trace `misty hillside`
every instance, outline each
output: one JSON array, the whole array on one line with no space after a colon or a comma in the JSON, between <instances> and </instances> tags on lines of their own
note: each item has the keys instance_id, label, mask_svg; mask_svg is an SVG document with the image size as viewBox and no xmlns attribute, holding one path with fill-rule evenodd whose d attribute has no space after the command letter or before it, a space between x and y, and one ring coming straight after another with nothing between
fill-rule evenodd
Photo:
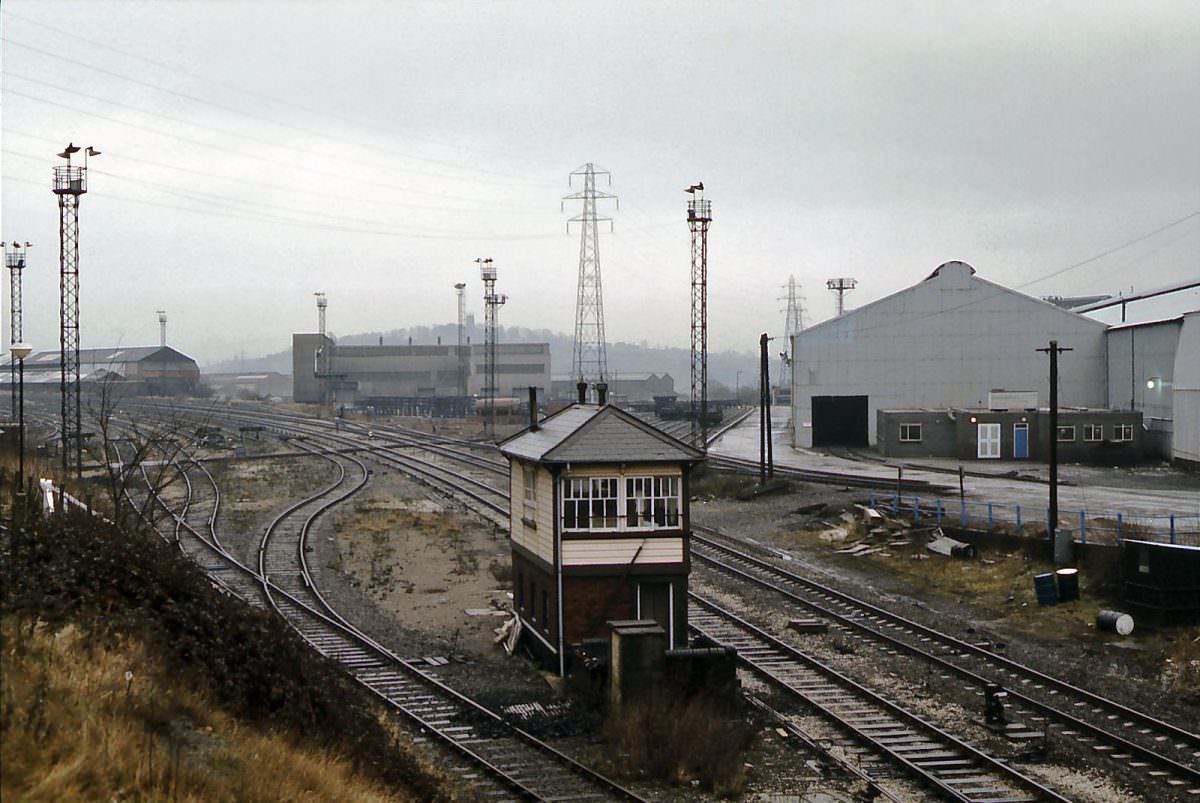
<instances>
[{"instance_id":1,"label":"misty hillside","mask_svg":"<svg viewBox=\"0 0 1200 803\"><path fill-rule=\"evenodd\" d=\"M690 352L686 349L617 342L608 344L607 356L610 373L615 376L628 373L667 372L674 378L676 390L682 394L687 392L690 374ZM456 343L457 327L454 323L434 326L418 326L382 332L370 332L336 337L339 343L350 345L392 344L417 344ZM573 337L562 333L518 327L500 327L500 342L546 342L550 343L553 374L569 374L573 353ZM756 382L758 359L754 353L727 351L709 354L710 387L721 384L733 389L738 382L737 372L742 372L740 382L743 386ZM289 349L258 358L227 360L204 367L206 373L229 372L270 371L290 374L292 369L291 354ZM466 337L473 343L483 342L483 329L469 316L466 327ZM772 373L778 371L778 358L773 354Z\"/></svg>"}]
</instances>

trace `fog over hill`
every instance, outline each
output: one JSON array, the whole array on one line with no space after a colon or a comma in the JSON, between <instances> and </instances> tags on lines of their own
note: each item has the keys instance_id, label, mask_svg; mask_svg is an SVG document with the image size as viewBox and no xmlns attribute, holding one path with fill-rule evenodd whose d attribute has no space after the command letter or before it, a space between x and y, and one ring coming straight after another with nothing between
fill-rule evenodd
<instances>
[{"instance_id":1,"label":"fog over hill","mask_svg":"<svg viewBox=\"0 0 1200 803\"><path fill-rule=\"evenodd\" d=\"M687 395L690 375L690 352L686 349L620 342L608 343L607 352L609 371L614 377L632 373L668 373L674 378L676 391L682 395ZM432 326L416 326L388 331L336 336L339 343L347 345L414 344L457 343L457 326L453 323ZM758 357L751 349L757 344L751 342L746 352L725 351L709 354L710 396L718 390L717 385L724 385L731 391L739 384L744 387L757 382ZM548 342L551 348L552 370L555 376L569 374L573 355L573 336L551 331L501 326L500 342ZM268 371L290 374L292 369L291 352L290 348L262 357L227 360L203 368L205 373ZM483 328L469 316L464 334L473 343L483 342ZM781 346L772 350L771 368L773 379L777 378Z\"/></svg>"}]
</instances>

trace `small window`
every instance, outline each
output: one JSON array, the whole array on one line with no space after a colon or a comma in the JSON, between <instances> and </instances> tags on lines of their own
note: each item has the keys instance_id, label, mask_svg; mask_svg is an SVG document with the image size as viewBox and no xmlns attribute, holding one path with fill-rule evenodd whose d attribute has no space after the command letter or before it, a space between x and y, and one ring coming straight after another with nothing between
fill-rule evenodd
<instances>
[{"instance_id":1,"label":"small window","mask_svg":"<svg viewBox=\"0 0 1200 803\"><path fill-rule=\"evenodd\" d=\"M535 467L525 466L523 470L523 520L527 525L534 526L537 502L536 495L537 473Z\"/></svg>"},{"instance_id":2,"label":"small window","mask_svg":"<svg viewBox=\"0 0 1200 803\"><path fill-rule=\"evenodd\" d=\"M1133 440L1133 424L1117 424L1113 426L1113 440L1117 442L1129 442Z\"/></svg>"},{"instance_id":3,"label":"small window","mask_svg":"<svg viewBox=\"0 0 1200 803\"><path fill-rule=\"evenodd\" d=\"M1103 424L1083 424L1083 439L1087 442L1097 442L1103 439Z\"/></svg>"},{"instance_id":4,"label":"small window","mask_svg":"<svg viewBox=\"0 0 1200 803\"><path fill-rule=\"evenodd\" d=\"M901 423L899 431L899 438L900 442L922 442L922 425L918 423Z\"/></svg>"},{"instance_id":5,"label":"small window","mask_svg":"<svg viewBox=\"0 0 1200 803\"><path fill-rule=\"evenodd\" d=\"M1142 545L1139 549L1138 569L1139 573L1150 573L1150 560L1148 548Z\"/></svg>"},{"instance_id":6,"label":"small window","mask_svg":"<svg viewBox=\"0 0 1200 803\"><path fill-rule=\"evenodd\" d=\"M1074 442L1076 438L1075 427L1074 425L1069 425L1067 426L1061 426L1057 427L1057 442Z\"/></svg>"}]
</instances>

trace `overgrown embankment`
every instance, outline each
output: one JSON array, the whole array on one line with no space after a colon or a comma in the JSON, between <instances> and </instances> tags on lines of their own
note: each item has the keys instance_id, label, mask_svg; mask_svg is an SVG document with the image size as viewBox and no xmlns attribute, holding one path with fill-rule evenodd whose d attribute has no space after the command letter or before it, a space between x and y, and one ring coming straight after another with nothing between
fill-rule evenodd
<instances>
[{"instance_id":1,"label":"overgrown embankment","mask_svg":"<svg viewBox=\"0 0 1200 803\"><path fill-rule=\"evenodd\" d=\"M419 760L388 721L382 708L333 663L312 652L279 618L216 591L206 576L172 547L148 532L123 532L80 513L50 520L32 517L19 527L6 515L0 555L3 559L3 698L0 707L4 759L3 799L188 799L263 800L452 799L458 796L452 785Z\"/></svg>"}]
</instances>

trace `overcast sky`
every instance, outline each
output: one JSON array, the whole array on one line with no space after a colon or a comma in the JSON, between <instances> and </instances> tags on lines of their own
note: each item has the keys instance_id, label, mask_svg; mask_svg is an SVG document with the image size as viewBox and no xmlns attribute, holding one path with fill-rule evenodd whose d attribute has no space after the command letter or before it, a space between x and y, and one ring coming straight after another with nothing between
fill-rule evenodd
<instances>
[{"instance_id":1,"label":"overcast sky","mask_svg":"<svg viewBox=\"0 0 1200 803\"><path fill-rule=\"evenodd\" d=\"M782 287L793 274L802 285L809 322L832 315L831 276L859 280L846 306L857 306L912 284L949 259L969 261L983 277L1037 295L1129 291L1200 276L1200 4L1192 2L555 3L3 1L2 239L33 240L25 286L25 339L37 347L57 347L57 208L49 183L57 152L69 141L98 148L81 205L82 340L84 347L157 343L156 308L169 310L171 343L204 363L286 349L292 332L315 330L314 290L328 292L330 329L350 333L453 321L455 281L469 282L469 310L482 317L476 256L493 257L508 301L502 323L572 332L580 237L559 206L570 171L589 161L609 170L621 206L600 245L608 339L687 347L689 340L689 243L683 188L702 179L714 209L710 240L710 350L753 350L759 332L783 330ZM1200 292L1147 307L1145 316L1200 307Z\"/></svg>"}]
</instances>

